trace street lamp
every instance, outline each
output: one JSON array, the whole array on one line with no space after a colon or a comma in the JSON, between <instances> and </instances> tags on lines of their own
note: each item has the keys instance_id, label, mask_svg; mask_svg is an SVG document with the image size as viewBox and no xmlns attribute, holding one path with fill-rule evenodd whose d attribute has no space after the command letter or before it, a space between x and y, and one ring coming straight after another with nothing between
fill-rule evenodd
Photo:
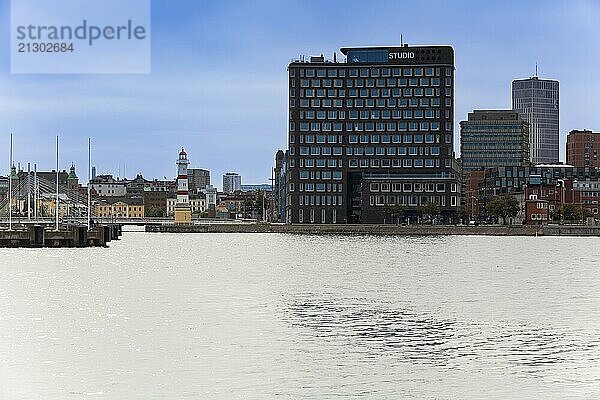
<instances>
[{"instance_id":1,"label":"street lamp","mask_svg":"<svg viewBox=\"0 0 600 400\"><path fill-rule=\"evenodd\" d=\"M562 187L561 194L561 215L560 223L562 224L564 221L564 202L565 184L564 179L559 179L556 181L560 183L556 185L558 186L556 187Z\"/></svg>"},{"instance_id":2,"label":"street lamp","mask_svg":"<svg viewBox=\"0 0 600 400\"><path fill-rule=\"evenodd\" d=\"M581 189L577 190L575 185L579 182L575 179L574 181L573 179L573 189L572 187L573 195L573 201L575 204L579 204L579 211L581 219L581 223L584 224L585 222L585 216L583 210L583 202L581 196ZM577 192L579 192L579 202L576 202L575 199Z\"/></svg>"}]
</instances>

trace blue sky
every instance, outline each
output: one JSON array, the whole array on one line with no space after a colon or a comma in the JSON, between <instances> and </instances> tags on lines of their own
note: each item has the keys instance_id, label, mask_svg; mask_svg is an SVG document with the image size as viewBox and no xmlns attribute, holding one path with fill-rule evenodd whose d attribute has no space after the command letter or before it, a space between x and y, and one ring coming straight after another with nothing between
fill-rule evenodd
<instances>
[{"instance_id":1,"label":"blue sky","mask_svg":"<svg viewBox=\"0 0 600 400\"><path fill-rule=\"evenodd\" d=\"M540 77L560 79L561 156L564 160L564 141L569 129L586 128L600 131L600 115L598 111L600 44L600 2L594 1L336 1L242 1L152 0L152 74L145 75L10 75L9 18L9 0L0 0L0 97L0 149L0 173L7 171L9 131L15 133L15 161L37 162L41 169L51 169L54 164L54 142L56 133L61 135L61 169L76 163L81 178L87 175L87 138L91 136L94 144L94 161L99 173L126 174L129 178L142 171L146 178L174 177L178 148L184 146L188 151L192 166L211 169L213 183L220 187L222 174L228 170L242 173L244 183L268 182L275 152L286 145L287 93L287 65L292 57L322 53L329 55L343 46L398 45L401 33L409 44L449 44L455 47L456 79L455 125L472 109L510 108L510 83L512 79L532 76L538 62ZM458 132L455 126L455 147L458 151Z\"/></svg>"}]
</instances>

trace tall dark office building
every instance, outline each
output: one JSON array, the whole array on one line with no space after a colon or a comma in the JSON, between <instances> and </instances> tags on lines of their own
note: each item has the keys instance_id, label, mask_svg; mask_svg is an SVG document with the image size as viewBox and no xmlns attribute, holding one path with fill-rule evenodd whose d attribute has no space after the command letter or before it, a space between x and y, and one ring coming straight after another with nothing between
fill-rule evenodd
<instances>
[{"instance_id":1,"label":"tall dark office building","mask_svg":"<svg viewBox=\"0 0 600 400\"><path fill-rule=\"evenodd\" d=\"M477 170L494 167L505 166L520 166L529 165L530 160L529 143L529 124L521 119L518 113L512 110L475 110L468 114L468 120L460 122L461 130L461 158L463 171Z\"/></svg>"},{"instance_id":2,"label":"tall dark office building","mask_svg":"<svg viewBox=\"0 0 600 400\"><path fill-rule=\"evenodd\" d=\"M530 78L512 81L512 100L513 110L519 112L523 119L530 124L530 159L533 164L557 164L559 160L559 82L555 80L541 79L535 76Z\"/></svg>"},{"instance_id":3,"label":"tall dark office building","mask_svg":"<svg viewBox=\"0 0 600 400\"><path fill-rule=\"evenodd\" d=\"M422 206L432 203L437 205L443 218L449 221L455 216L459 202L457 174L454 170L453 127L454 52L451 46L406 46L400 47L341 48L346 61L326 60L324 56L296 59L289 64L289 158L286 167L287 192L285 221L293 223L379 223L392 221L392 214L401 212L404 217L419 215Z\"/></svg>"},{"instance_id":4,"label":"tall dark office building","mask_svg":"<svg viewBox=\"0 0 600 400\"><path fill-rule=\"evenodd\" d=\"M210 171L205 169L197 168L188 168L188 186L190 191L196 193L210 185Z\"/></svg>"}]
</instances>

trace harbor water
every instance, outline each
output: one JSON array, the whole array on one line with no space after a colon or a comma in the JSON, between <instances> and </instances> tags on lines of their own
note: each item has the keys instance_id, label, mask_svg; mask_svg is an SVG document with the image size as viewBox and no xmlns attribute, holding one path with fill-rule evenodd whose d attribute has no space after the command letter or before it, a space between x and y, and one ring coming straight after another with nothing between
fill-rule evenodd
<instances>
[{"instance_id":1,"label":"harbor water","mask_svg":"<svg viewBox=\"0 0 600 400\"><path fill-rule=\"evenodd\" d=\"M14 400L111 399L381 399L404 398L431 399L600 399L600 239L568 237L398 236L255 234L158 234L127 232L108 248L66 249L0 249L0 399Z\"/></svg>"}]
</instances>

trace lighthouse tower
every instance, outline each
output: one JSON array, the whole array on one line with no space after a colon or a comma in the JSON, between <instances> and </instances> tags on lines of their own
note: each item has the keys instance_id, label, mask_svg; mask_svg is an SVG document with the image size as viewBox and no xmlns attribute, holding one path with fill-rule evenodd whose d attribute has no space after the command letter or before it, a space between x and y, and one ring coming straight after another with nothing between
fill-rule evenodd
<instances>
[{"instance_id":1,"label":"lighthouse tower","mask_svg":"<svg viewBox=\"0 0 600 400\"><path fill-rule=\"evenodd\" d=\"M177 201L175 207L175 224L191 224L191 209L189 201L188 176L187 170L189 163L186 151L182 147L177 163L178 170L177 181Z\"/></svg>"}]
</instances>

